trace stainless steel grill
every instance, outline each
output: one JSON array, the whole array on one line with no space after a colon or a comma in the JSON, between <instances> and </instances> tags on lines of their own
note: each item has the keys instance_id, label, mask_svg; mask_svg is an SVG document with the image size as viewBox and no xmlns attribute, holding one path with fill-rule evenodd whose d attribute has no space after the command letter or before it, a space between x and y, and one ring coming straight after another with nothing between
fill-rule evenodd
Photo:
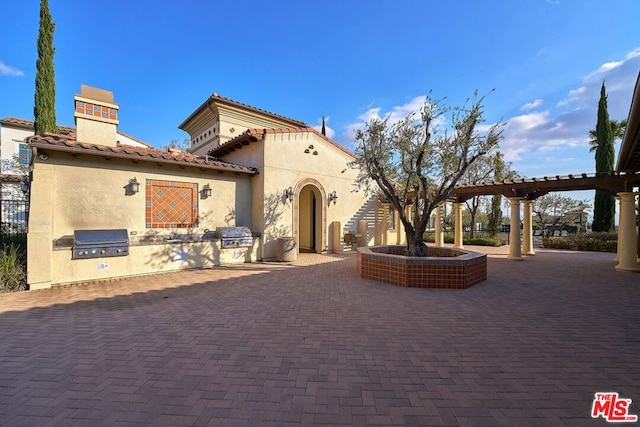
<instances>
[{"instance_id":1,"label":"stainless steel grill","mask_svg":"<svg viewBox=\"0 0 640 427\"><path fill-rule=\"evenodd\" d=\"M253 239L251 230L247 227L217 227L216 232L221 241L221 248L251 247L253 244Z\"/></svg>"},{"instance_id":2,"label":"stainless steel grill","mask_svg":"<svg viewBox=\"0 0 640 427\"><path fill-rule=\"evenodd\" d=\"M99 230L74 230L73 255L72 259L80 259L123 256L129 255L129 246L128 233L126 229L103 229Z\"/></svg>"}]
</instances>

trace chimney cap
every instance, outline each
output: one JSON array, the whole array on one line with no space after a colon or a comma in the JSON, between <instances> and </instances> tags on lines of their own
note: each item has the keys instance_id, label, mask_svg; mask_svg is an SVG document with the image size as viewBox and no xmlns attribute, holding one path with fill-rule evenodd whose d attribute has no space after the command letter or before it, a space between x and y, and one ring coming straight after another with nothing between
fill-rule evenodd
<instances>
[{"instance_id":1,"label":"chimney cap","mask_svg":"<svg viewBox=\"0 0 640 427\"><path fill-rule=\"evenodd\" d=\"M88 99L113 104L115 104L113 96L113 92L106 90L82 84L81 87L81 92L78 96Z\"/></svg>"}]
</instances>

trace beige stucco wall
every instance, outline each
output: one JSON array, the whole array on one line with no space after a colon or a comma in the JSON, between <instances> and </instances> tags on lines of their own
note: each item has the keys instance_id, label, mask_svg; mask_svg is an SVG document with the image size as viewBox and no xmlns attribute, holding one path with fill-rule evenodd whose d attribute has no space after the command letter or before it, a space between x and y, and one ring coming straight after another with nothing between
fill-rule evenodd
<instances>
[{"instance_id":1,"label":"beige stucco wall","mask_svg":"<svg viewBox=\"0 0 640 427\"><path fill-rule=\"evenodd\" d=\"M284 128L293 126L289 120L283 119L230 105L222 103L211 102L209 106L190 120L184 129L190 134L191 142L191 152L198 155L204 155L211 150L238 136L249 129L261 129Z\"/></svg>"},{"instance_id":2,"label":"beige stucco wall","mask_svg":"<svg viewBox=\"0 0 640 427\"><path fill-rule=\"evenodd\" d=\"M261 184L264 191L254 193L253 203L254 209L258 210L254 216L254 224L263 234L262 245L262 256L266 259L276 257L276 242L278 237L292 236L292 229L297 228L294 212L295 206L300 209L297 215L310 217L307 200L299 199L299 190L293 203L287 201L283 194L288 187L296 188L302 181L313 180L324 192L325 198L317 202L324 205L326 215L324 239L321 243L322 250L330 250L334 247L329 240L334 234L330 232L331 224L338 221L343 231L350 230L356 233L359 220L365 219L368 225L367 242L373 244L377 230L375 211L378 205L376 201L368 199L362 191L355 193L353 184L357 175L356 170L347 170L347 163L352 160L351 156L313 132L294 132L281 134L267 134L265 141L254 142L224 157L225 160L259 167ZM310 230L298 230L298 247L304 248L310 245L309 238ZM326 195L335 190L338 197L337 204L327 205ZM303 199L310 194L302 192ZM262 225L257 224L262 218Z\"/></svg>"},{"instance_id":3,"label":"beige stucco wall","mask_svg":"<svg viewBox=\"0 0 640 427\"><path fill-rule=\"evenodd\" d=\"M31 288L46 287L53 284L171 270L220 264L225 261L244 262L246 255L227 250L220 253L218 245L211 241L197 242L206 229L213 230L219 226L245 225L253 229L251 213L252 177L245 175L194 168L181 169L176 166L165 164L161 166L148 162L135 163L130 160L106 159L102 157L81 155L77 157L49 150L45 161L39 156L34 159L31 193L32 197L28 238L28 281ZM147 179L198 183L198 191L207 183L212 189L212 198L198 198L199 224L193 229L147 229L145 221L145 183ZM132 243L129 256L84 260L72 260L69 242L75 230L127 228ZM141 185L139 194L127 195L124 188L134 176ZM137 246L134 242L140 242L150 237L154 243ZM164 241L172 236L183 242L169 244ZM257 240L252 251L256 260L259 244ZM108 262L108 269L100 268L99 262Z\"/></svg>"},{"instance_id":4,"label":"beige stucco wall","mask_svg":"<svg viewBox=\"0 0 640 427\"><path fill-rule=\"evenodd\" d=\"M76 114L76 123L77 139L78 141L108 146L116 146L118 138L117 135L117 121L110 121L106 119L95 120L84 115Z\"/></svg>"}]
</instances>

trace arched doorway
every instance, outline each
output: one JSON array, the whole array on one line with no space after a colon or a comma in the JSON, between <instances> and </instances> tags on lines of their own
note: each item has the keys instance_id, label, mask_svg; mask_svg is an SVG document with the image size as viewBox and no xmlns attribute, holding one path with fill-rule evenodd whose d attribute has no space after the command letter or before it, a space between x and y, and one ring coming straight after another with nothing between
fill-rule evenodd
<instances>
[{"instance_id":1,"label":"arched doorway","mask_svg":"<svg viewBox=\"0 0 640 427\"><path fill-rule=\"evenodd\" d=\"M295 193L297 194L294 209L294 231L297 238L298 247L300 252L320 253L326 250L326 203L323 202L326 198L324 189L316 180L309 178L298 183Z\"/></svg>"}]
</instances>

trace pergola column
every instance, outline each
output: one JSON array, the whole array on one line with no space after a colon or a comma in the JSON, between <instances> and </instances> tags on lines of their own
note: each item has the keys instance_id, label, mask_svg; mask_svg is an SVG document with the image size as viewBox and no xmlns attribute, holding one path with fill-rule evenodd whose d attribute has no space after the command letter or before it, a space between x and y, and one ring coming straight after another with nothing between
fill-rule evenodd
<instances>
[{"instance_id":1,"label":"pergola column","mask_svg":"<svg viewBox=\"0 0 640 427\"><path fill-rule=\"evenodd\" d=\"M444 246L443 224L442 221L442 208L443 204L437 204L435 211L435 246L440 247Z\"/></svg>"},{"instance_id":2,"label":"pergola column","mask_svg":"<svg viewBox=\"0 0 640 427\"><path fill-rule=\"evenodd\" d=\"M617 270L626 271L640 271L640 265L638 264L637 245L637 234L635 220L635 193L631 192L617 193L620 201L618 239L618 264L616 267Z\"/></svg>"},{"instance_id":3,"label":"pergola column","mask_svg":"<svg viewBox=\"0 0 640 427\"><path fill-rule=\"evenodd\" d=\"M454 203L454 220L455 218L454 227L454 247L462 249L463 247L463 234L462 215L463 203Z\"/></svg>"},{"instance_id":4,"label":"pergola column","mask_svg":"<svg viewBox=\"0 0 640 427\"><path fill-rule=\"evenodd\" d=\"M535 255L533 247L533 227L532 223L533 201L531 200L523 200L523 209L524 213L523 224L523 235L522 250L522 254L527 255Z\"/></svg>"},{"instance_id":5,"label":"pergola column","mask_svg":"<svg viewBox=\"0 0 640 427\"><path fill-rule=\"evenodd\" d=\"M508 198L511 207L510 224L509 253L508 259L515 260L522 260L521 251L520 226L520 198L516 197Z\"/></svg>"}]
</instances>

